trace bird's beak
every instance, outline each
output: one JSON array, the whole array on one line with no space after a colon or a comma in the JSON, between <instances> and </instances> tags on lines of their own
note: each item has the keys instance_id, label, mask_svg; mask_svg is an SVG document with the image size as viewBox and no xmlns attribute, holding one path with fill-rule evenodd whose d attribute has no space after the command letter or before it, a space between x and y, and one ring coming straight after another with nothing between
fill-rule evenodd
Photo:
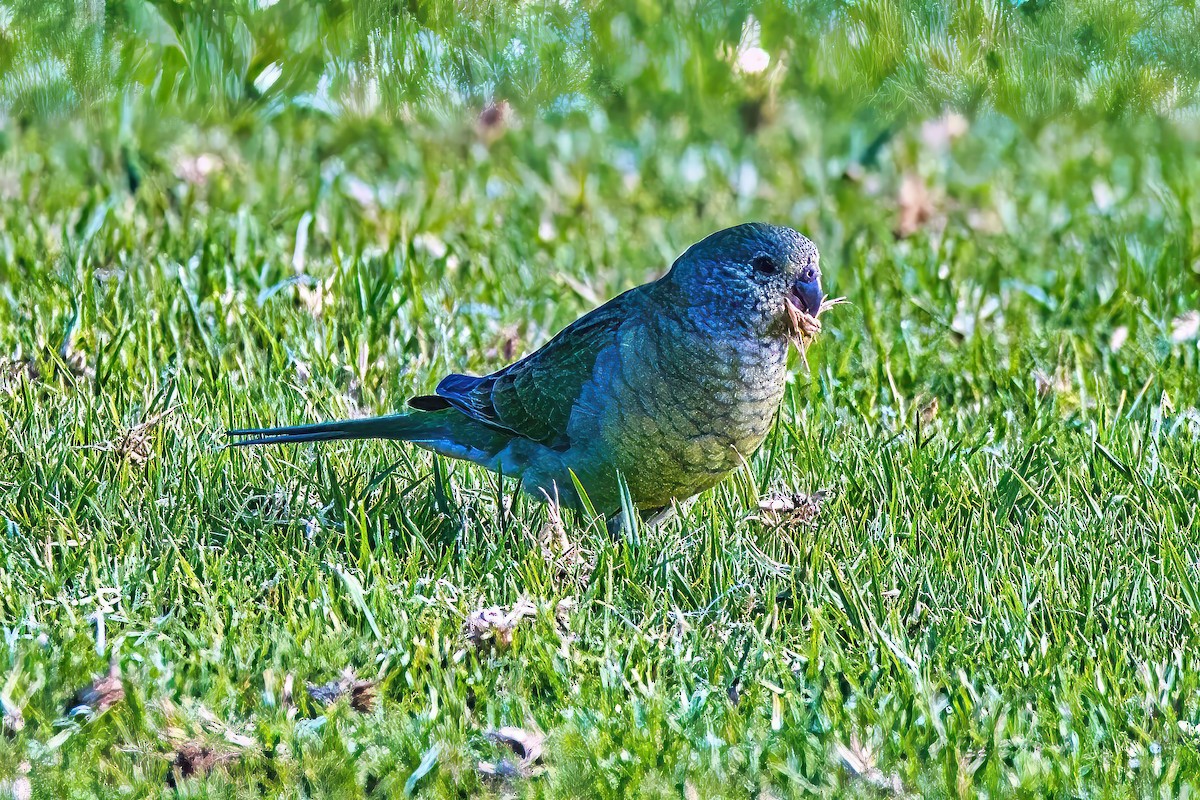
<instances>
[{"instance_id":1,"label":"bird's beak","mask_svg":"<svg viewBox=\"0 0 1200 800\"><path fill-rule=\"evenodd\" d=\"M787 297L788 302L798 310L812 316L817 316L823 299L823 295L819 284L812 283L810 284L797 284L793 286Z\"/></svg>"}]
</instances>

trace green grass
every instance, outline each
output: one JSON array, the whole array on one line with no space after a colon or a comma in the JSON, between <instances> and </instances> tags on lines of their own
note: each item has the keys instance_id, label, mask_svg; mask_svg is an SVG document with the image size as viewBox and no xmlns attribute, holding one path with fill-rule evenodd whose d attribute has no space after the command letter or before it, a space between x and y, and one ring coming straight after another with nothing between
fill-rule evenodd
<instances>
[{"instance_id":1,"label":"green grass","mask_svg":"<svg viewBox=\"0 0 1200 800\"><path fill-rule=\"evenodd\" d=\"M772 67L754 76L730 68L746 8L484 4L460 16L448 2L398 12L384 3L305 10L284 1L272 6L8 4L0 13L0 432L0 695L9 723L0 739L0 798L23 775L37 797L765 797L845 796L1186 797L1200 789L1200 466L1200 350L1186 315L1200 310L1200 150L1195 6L1148 3L897 5L875 2L756 8ZM403 446L369 443L227 452L220 433L230 424L270 424L393 410L447 372L492 370L616 292L659 274L688 243L749 218L793 224L820 245L829 291L848 297L797 372L772 436L751 464L664 526L612 539L597 520L567 518L565 554L547 535L547 513L487 472ZM544 770L508 781L481 777L475 766L505 754L485 733L506 724L545 731ZM472 648L462 630L472 611L525 598L536 607L506 649ZM757 519L757 497L774 488L832 493L813 525L770 526ZM379 683L377 708L320 707L303 689L349 669ZM72 695L117 664L126 696L101 714L68 713ZM900 185L913 174L930 190L932 217L898 240ZM209 744L227 757L205 776L183 777L171 765L184 740ZM970 129L942 145L931 128L947 105L965 113ZM505 125L481 132L476 116L492 98L512 104ZM554 610L573 599L566 632Z\"/></svg>"}]
</instances>

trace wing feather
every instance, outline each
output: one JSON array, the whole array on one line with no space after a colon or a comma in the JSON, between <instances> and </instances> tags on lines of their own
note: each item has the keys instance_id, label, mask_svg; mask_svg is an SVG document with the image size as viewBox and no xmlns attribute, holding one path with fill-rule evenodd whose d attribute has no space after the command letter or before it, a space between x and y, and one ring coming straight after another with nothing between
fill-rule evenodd
<instances>
[{"instance_id":1,"label":"wing feather","mask_svg":"<svg viewBox=\"0 0 1200 800\"><path fill-rule=\"evenodd\" d=\"M571 416L584 385L592 376L597 357L605 348L617 346L618 329L641 314L646 307L646 287L639 287L618 296L567 326L540 349L520 360L486 376L448 375L438 385L435 396L415 397L409 402L419 408L433 407L442 404L455 407L477 421L557 449L565 449L569 444L568 428Z\"/></svg>"}]
</instances>

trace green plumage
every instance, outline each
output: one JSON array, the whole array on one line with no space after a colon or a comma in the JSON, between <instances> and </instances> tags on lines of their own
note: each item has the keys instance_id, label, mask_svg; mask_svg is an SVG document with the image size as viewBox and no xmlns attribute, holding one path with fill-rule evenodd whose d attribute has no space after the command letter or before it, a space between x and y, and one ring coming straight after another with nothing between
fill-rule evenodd
<instances>
[{"instance_id":1,"label":"green plumage","mask_svg":"<svg viewBox=\"0 0 1200 800\"><path fill-rule=\"evenodd\" d=\"M598 511L613 512L619 507L618 472L624 477L635 505L644 510L661 508L711 487L750 456L763 441L782 397L789 337L788 304L815 315L822 298L817 249L792 229L752 223L718 232L689 249L663 278L624 293L571 324L536 352L488 376L450 375L439 384L435 395L413 398L411 413L283 428L229 431L242 445L366 438L407 440L438 453L467 460L521 479L522 487L535 497L575 504L574 475Z\"/></svg>"}]
</instances>

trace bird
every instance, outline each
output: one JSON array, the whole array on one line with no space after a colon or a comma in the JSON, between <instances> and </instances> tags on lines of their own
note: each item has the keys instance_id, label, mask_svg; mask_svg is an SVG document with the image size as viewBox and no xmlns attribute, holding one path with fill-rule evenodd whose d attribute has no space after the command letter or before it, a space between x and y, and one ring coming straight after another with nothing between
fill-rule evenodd
<instances>
[{"instance_id":1,"label":"bird","mask_svg":"<svg viewBox=\"0 0 1200 800\"><path fill-rule=\"evenodd\" d=\"M789 343L801 345L819 332L823 295L818 249L808 238L789 227L753 222L716 231L687 249L661 278L626 291L571 323L535 352L483 377L452 373L439 382L433 394L410 398L405 413L274 428L245 428L226 431L234 446L377 438L405 441L444 456L465 460L520 481L521 489L536 499L615 515L630 501L642 518L651 518L708 489L747 461L764 441L784 396Z\"/></svg>"}]
</instances>

